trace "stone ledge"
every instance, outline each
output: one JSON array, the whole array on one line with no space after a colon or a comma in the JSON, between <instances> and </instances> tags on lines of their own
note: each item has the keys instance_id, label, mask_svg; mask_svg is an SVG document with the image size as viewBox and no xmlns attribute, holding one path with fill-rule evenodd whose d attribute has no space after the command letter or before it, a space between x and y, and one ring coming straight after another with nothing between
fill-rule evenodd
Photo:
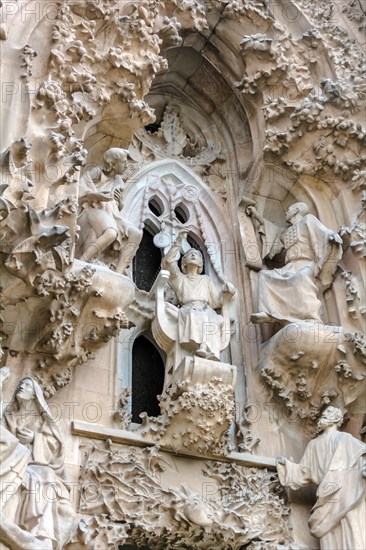
<instances>
[{"instance_id":1,"label":"stone ledge","mask_svg":"<svg viewBox=\"0 0 366 550\"><path fill-rule=\"evenodd\" d=\"M157 443L136 433L125 430L112 428L96 424L79 421L72 421L72 434L88 438L104 440L109 439L115 443L138 446L140 447L157 445ZM226 456L204 455L187 451L188 452L175 452L163 445L159 445L161 451L173 454L177 456L193 458L201 460L217 460L221 462L234 462L240 465L249 467L264 468L271 470L276 470L275 463L275 459L247 453L231 452Z\"/></svg>"}]
</instances>

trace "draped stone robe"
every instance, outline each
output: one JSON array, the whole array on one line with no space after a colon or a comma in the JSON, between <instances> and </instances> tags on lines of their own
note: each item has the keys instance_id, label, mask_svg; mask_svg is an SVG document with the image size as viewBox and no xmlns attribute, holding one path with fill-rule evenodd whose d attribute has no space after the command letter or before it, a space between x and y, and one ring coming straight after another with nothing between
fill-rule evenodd
<instances>
[{"instance_id":1,"label":"draped stone robe","mask_svg":"<svg viewBox=\"0 0 366 550\"><path fill-rule=\"evenodd\" d=\"M222 306L221 292L216 290L213 283L207 275L193 275L183 274L175 263L169 263L169 270L171 275L169 280L169 284L174 291L181 306L178 313L178 339L180 344L192 344L196 347L203 343L207 345L210 351L218 358L220 357L220 345L222 334L224 319L214 310Z\"/></svg>"},{"instance_id":2,"label":"draped stone robe","mask_svg":"<svg viewBox=\"0 0 366 550\"><path fill-rule=\"evenodd\" d=\"M62 437L45 401L42 391L38 384L32 379L35 391L35 396L32 409L27 411L20 410L14 397L4 412L1 426L0 455L2 462L0 470L2 488L5 483L13 482L13 489L5 492L3 503L14 495L18 498L18 503L15 520L19 527L39 540L49 541L49 547L46 543L44 548L61 550L70 535L75 516L69 492L61 476L64 464L64 445ZM34 442L27 444L21 444L17 438L17 429L30 429L34 434Z\"/></svg>"},{"instance_id":3,"label":"draped stone robe","mask_svg":"<svg viewBox=\"0 0 366 550\"><path fill-rule=\"evenodd\" d=\"M310 483L318 483L317 501L312 511L309 521L309 525L312 535L320 539L322 550L364 550L366 546L366 482L362 475L363 470L366 466L366 445L349 434L333 430L324 432L309 443L300 464L295 464L287 460L282 464L277 465L280 483L293 489L297 489Z\"/></svg>"},{"instance_id":4,"label":"draped stone robe","mask_svg":"<svg viewBox=\"0 0 366 550\"><path fill-rule=\"evenodd\" d=\"M282 250L286 251L285 264L282 268L270 270L263 270L259 273L258 286L258 311L263 312L280 321L295 322L299 320L314 320L322 323L322 308L321 293L331 284L338 261L341 257L341 245L328 241L333 231L327 228L313 215L307 214L299 221L284 231L266 220L260 229L263 245L263 255L272 258Z\"/></svg>"}]
</instances>

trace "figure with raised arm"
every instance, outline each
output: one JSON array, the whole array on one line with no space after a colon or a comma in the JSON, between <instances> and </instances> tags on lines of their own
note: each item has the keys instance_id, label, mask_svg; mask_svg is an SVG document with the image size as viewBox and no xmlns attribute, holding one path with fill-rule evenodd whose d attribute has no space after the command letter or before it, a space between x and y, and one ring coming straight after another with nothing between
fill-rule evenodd
<instances>
[{"instance_id":1,"label":"figure with raised arm","mask_svg":"<svg viewBox=\"0 0 366 550\"><path fill-rule=\"evenodd\" d=\"M178 340L180 345L191 350L194 355L213 360L220 360L220 345L224 328L224 318L214 310L222 307L225 292L231 299L236 291L235 287L230 283L223 284L220 289L216 289L210 278L202 274L203 268L203 257L199 250L192 248L187 251L182 258L180 271L177 260L180 249L187 235L187 230L181 230L162 262L162 267L170 272L169 284L176 294L179 305L178 316Z\"/></svg>"}]
</instances>

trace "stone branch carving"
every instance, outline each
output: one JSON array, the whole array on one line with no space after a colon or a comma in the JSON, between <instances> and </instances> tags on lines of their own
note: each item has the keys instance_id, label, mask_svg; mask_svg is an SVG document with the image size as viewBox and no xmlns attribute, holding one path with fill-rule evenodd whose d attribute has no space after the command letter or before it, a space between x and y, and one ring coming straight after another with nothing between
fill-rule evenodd
<instances>
[{"instance_id":1,"label":"stone branch carving","mask_svg":"<svg viewBox=\"0 0 366 550\"><path fill-rule=\"evenodd\" d=\"M121 429L127 429L130 423L132 418L132 414L128 410L129 399L131 395L131 392L130 388L124 388L119 396L118 401L117 407L114 413L114 419L118 424Z\"/></svg>"},{"instance_id":2,"label":"stone branch carving","mask_svg":"<svg viewBox=\"0 0 366 550\"><path fill-rule=\"evenodd\" d=\"M253 453L254 449L260 443L260 439L252 434L252 423L250 410L252 405L248 404L249 405L244 405L242 412L241 417L237 423L237 430L238 450L241 452L246 452Z\"/></svg>"},{"instance_id":3,"label":"stone branch carving","mask_svg":"<svg viewBox=\"0 0 366 550\"><path fill-rule=\"evenodd\" d=\"M211 493L209 497L195 491L185 484L173 486L164 482L164 473L170 474L171 467L157 447L144 448L124 447L107 443L87 446L85 463L80 478L81 497L80 512L83 516L79 528L81 540L87 545L93 544L97 548L115 548L118 544L131 543L157 548L168 547L237 550L252 540L261 541L269 546L288 543L291 539L287 522L288 511L283 500L276 475L267 471L218 462L209 463L202 468L202 487L210 484Z\"/></svg>"},{"instance_id":4,"label":"stone branch carving","mask_svg":"<svg viewBox=\"0 0 366 550\"><path fill-rule=\"evenodd\" d=\"M290 227L284 230L265 220L259 215L254 206L247 206L247 212L260 223L259 229L263 242L263 257L272 258L285 250L284 266L280 268L271 270L262 269L259 274L258 284L259 312L252 315L251 320L257 323L278 321L283 323L301 320L313 320L321 323L323 319L322 313L323 305L319 297L324 290L330 286L333 280L338 261L342 254L342 239L338 234L327 228L314 216L309 213L309 209L305 203L296 203L289 207L286 213L286 220Z\"/></svg>"},{"instance_id":5,"label":"stone branch carving","mask_svg":"<svg viewBox=\"0 0 366 550\"><path fill-rule=\"evenodd\" d=\"M2 519L1 526L2 538L11 548L52 550L56 547L61 549L70 540L74 526L74 511L68 490L62 478L62 471L64 463L64 446L62 437L55 420L51 414L41 389L37 382L31 378L25 378L20 381L10 402L4 410L1 426L1 495ZM2 368L0 376L1 386L9 373Z\"/></svg>"},{"instance_id":6,"label":"stone branch carving","mask_svg":"<svg viewBox=\"0 0 366 550\"><path fill-rule=\"evenodd\" d=\"M361 258L366 258L366 224L365 220L366 202L366 189L364 189L361 194L361 208L356 214L350 226L341 226L341 235L347 247L350 246L355 255Z\"/></svg>"},{"instance_id":7,"label":"stone branch carving","mask_svg":"<svg viewBox=\"0 0 366 550\"><path fill-rule=\"evenodd\" d=\"M319 539L321 548L363 548L366 544L366 531L363 519L366 513L365 489L364 478L366 474L366 445L351 435L337 430L343 422L343 415L340 409L330 406L325 409L318 422L318 428L321 434L309 443L300 464L296 464L282 457L277 458L277 468L281 483L295 490L312 482L318 485L317 496L318 500L312 511L309 522L310 532Z\"/></svg>"},{"instance_id":8,"label":"stone branch carving","mask_svg":"<svg viewBox=\"0 0 366 550\"><path fill-rule=\"evenodd\" d=\"M341 327L334 327L317 323L299 322L290 324L283 328L264 345L258 367L262 378L270 389L274 398L282 402L290 418L297 417L306 421L311 427L325 405L334 404L347 411L357 403L361 405L365 388L366 376L364 336L360 333L345 334Z\"/></svg>"},{"instance_id":9,"label":"stone branch carving","mask_svg":"<svg viewBox=\"0 0 366 550\"><path fill-rule=\"evenodd\" d=\"M353 327L357 330L363 330L363 323L366 310L366 299L364 279L366 251L366 225L365 220L366 198L366 190L361 190L361 208L353 217L349 226L341 226L340 233L343 240L346 253L342 262L342 271L341 276L344 281L346 300L349 314L353 321Z\"/></svg>"},{"instance_id":10,"label":"stone branch carving","mask_svg":"<svg viewBox=\"0 0 366 550\"><path fill-rule=\"evenodd\" d=\"M351 271L343 271L341 275L345 282L346 294L346 300L349 314L355 319L359 318L360 315L364 315L366 312L366 304L363 304L360 300L359 292L358 292L356 280Z\"/></svg>"},{"instance_id":11,"label":"stone branch carving","mask_svg":"<svg viewBox=\"0 0 366 550\"><path fill-rule=\"evenodd\" d=\"M165 389L159 398L161 413L157 418L148 417L145 412L141 414L142 425L137 431L143 435L151 438L159 444L163 444L175 451L180 450L184 452L196 452L207 455L226 455L234 447L229 441L228 432L235 416L234 397L234 390L236 378L236 367L228 364L212 361L198 357L186 357L179 366L168 379Z\"/></svg>"}]
</instances>

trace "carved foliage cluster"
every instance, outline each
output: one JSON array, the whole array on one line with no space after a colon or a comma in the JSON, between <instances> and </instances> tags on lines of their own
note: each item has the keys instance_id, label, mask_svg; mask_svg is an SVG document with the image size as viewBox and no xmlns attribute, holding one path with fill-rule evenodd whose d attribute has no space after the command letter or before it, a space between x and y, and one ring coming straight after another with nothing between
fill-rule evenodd
<instances>
[{"instance_id":1,"label":"carved foliage cluster","mask_svg":"<svg viewBox=\"0 0 366 550\"><path fill-rule=\"evenodd\" d=\"M142 0L138 3L82 0L73 2L62 1L56 5L51 20L39 21L46 43L42 55L29 45L24 46L19 57L21 79L35 92L29 95L30 108L28 130L28 137L8 145L8 149L1 155L2 185L0 191L2 251L6 272L3 286L5 302L10 308L31 298L33 310L49 317L28 346L33 351L40 351L41 356L38 362L39 375L50 394L70 379L70 366L90 356L82 341L96 344L104 342L127 322L124 315L120 318L108 317L108 327L83 336L75 334L74 322L83 309L83 284L93 275L81 269L72 270L72 249L77 230L77 186L81 167L85 165L87 154L83 139L87 127L108 108L113 108L114 115L128 120L125 140L130 139L135 129L153 120L153 112L143 99L155 75L168 67L160 51L180 44L178 16L183 18L186 26L199 25L200 7L193 2L163 2L159 0ZM59 363L59 372L44 376L55 361ZM16 353L19 347L12 340L4 345ZM4 310L4 323L9 325L8 310ZM28 203L35 198L37 202L34 208ZM14 117L22 117L25 113L15 112ZM26 285L20 288L18 278ZM9 37L5 31L2 39ZM100 295L101 304L106 299ZM32 329L25 327L28 335Z\"/></svg>"},{"instance_id":2,"label":"carved foliage cluster","mask_svg":"<svg viewBox=\"0 0 366 550\"><path fill-rule=\"evenodd\" d=\"M276 13L257 14L256 26L260 29L262 20L267 19L267 31L244 36L241 43L241 51L246 73L236 87L262 107L265 124L265 136L264 149L267 160L276 161L292 170L296 174L304 173L319 176L327 181L354 181L365 168L366 158L362 151L365 141L365 132L362 115L362 108L366 97L363 77L364 55L356 39L351 37L342 25L342 14L337 3L316 3L300 1L294 9L299 18L302 12L310 20L312 27L297 38L293 37L276 18ZM327 64L328 55L334 70L332 77L318 76L320 64Z\"/></svg>"},{"instance_id":3,"label":"carved foliage cluster","mask_svg":"<svg viewBox=\"0 0 366 550\"><path fill-rule=\"evenodd\" d=\"M107 441L105 445L101 444L90 446L86 452L86 460L81 475L81 491L80 512L83 516L79 529L79 538L90 548L117 548L122 542L148 546L153 549L178 548L185 549L238 550L252 541L254 546L261 541L261 548L271 549L275 545L288 544L291 538L287 524L288 509L285 505L276 474L263 470L216 462L209 463L203 467L203 487L210 486L210 497L194 492L186 485L165 485L163 473L169 473L171 466L164 458L157 447L139 449L114 445Z\"/></svg>"},{"instance_id":4,"label":"carved foliage cluster","mask_svg":"<svg viewBox=\"0 0 366 550\"><path fill-rule=\"evenodd\" d=\"M233 387L223 383L221 379L213 377L209 384L198 384L188 387L187 382L183 380L168 387L160 398L160 406L162 413L159 417L154 418L143 415L142 427L138 430L144 435L150 436L159 443L163 443L174 450L185 450L202 454L226 455L229 449L227 435L235 412Z\"/></svg>"},{"instance_id":5,"label":"carved foliage cluster","mask_svg":"<svg viewBox=\"0 0 366 550\"><path fill-rule=\"evenodd\" d=\"M4 334L4 343L11 354L24 350L33 355L33 374L42 386L46 397L53 395L57 390L69 383L72 377L72 367L85 362L94 356L94 350L117 335L121 329L129 327L129 321L121 308L111 307L104 300L105 288L96 286L93 278L96 270L88 265L83 264L77 269L67 269L63 274L50 269L37 274L32 287L26 290L32 294L23 299L32 311L33 331L25 331L25 336L20 338L13 334ZM98 313L87 317L83 316L88 310L89 300L96 300ZM11 315L13 308L6 299L5 312ZM17 311L21 312L21 306L17 305Z\"/></svg>"},{"instance_id":6,"label":"carved foliage cluster","mask_svg":"<svg viewBox=\"0 0 366 550\"><path fill-rule=\"evenodd\" d=\"M335 330L331 326L314 325L306 324L291 325L276 335L273 342L268 347L267 354L260 363L260 372L263 379L272 391L275 398L280 400L285 406L290 417L313 421L319 416L324 406L331 404L345 410L358 401L362 401L365 389L366 371L365 348L365 336L361 333L354 333L344 334L338 326Z\"/></svg>"}]
</instances>

